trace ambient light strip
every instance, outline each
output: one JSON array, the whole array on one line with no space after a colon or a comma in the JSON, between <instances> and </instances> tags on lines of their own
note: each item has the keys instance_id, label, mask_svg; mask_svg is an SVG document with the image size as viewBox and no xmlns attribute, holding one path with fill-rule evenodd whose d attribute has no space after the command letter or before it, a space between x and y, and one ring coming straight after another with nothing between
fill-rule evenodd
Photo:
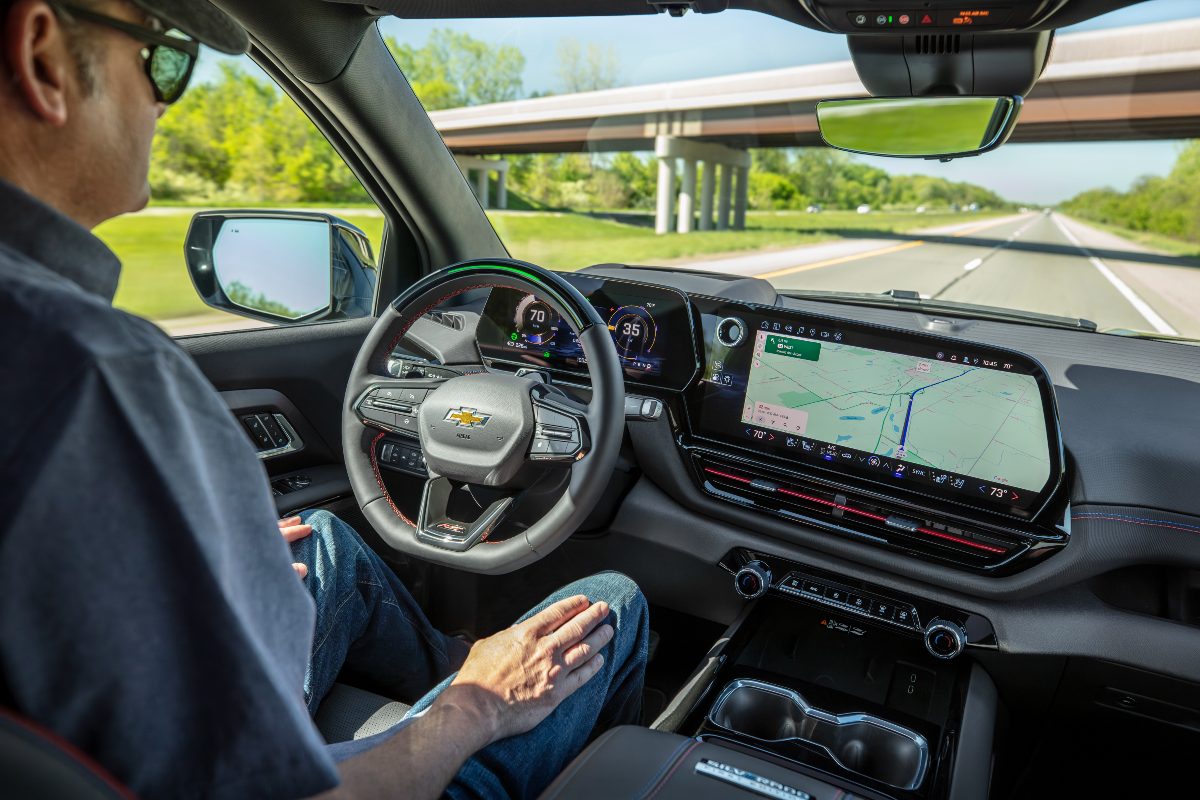
<instances>
[{"instance_id":1,"label":"ambient light strip","mask_svg":"<svg viewBox=\"0 0 1200 800\"><path fill-rule=\"evenodd\" d=\"M749 485L754 485L754 488L792 497L872 520L886 525L888 518L882 515L782 487L770 487L755 483L753 479L741 475L725 472L706 466L702 468L706 473ZM1008 550L921 526L906 528L904 532L916 532L988 553L1000 555L1006 554Z\"/></svg>"}]
</instances>

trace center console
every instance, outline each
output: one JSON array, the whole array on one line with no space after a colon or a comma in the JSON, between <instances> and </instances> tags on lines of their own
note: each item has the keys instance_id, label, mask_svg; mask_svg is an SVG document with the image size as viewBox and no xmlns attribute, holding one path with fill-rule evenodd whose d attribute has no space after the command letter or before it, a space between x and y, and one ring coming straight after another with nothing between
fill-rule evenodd
<instances>
[{"instance_id":1,"label":"center console","mask_svg":"<svg viewBox=\"0 0 1200 800\"><path fill-rule=\"evenodd\" d=\"M815 777L853 796L927 799L987 797L996 713L996 691L988 675L963 654L974 648L995 648L995 636L988 619L960 610L933 606L923 601L762 554L737 551L723 561L739 594L753 598L653 726L787 765L798 774Z\"/></svg>"}]
</instances>

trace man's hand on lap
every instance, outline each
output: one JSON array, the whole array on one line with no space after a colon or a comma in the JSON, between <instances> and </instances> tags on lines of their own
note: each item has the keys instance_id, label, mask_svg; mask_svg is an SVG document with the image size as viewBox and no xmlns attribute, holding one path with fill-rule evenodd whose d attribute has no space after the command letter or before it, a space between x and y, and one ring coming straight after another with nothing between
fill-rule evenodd
<instances>
[{"instance_id":1,"label":"man's hand on lap","mask_svg":"<svg viewBox=\"0 0 1200 800\"><path fill-rule=\"evenodd\" d=\"M451 687L456 704L462 705L467 697L478 709L491 731L491 742L529 731L551 714L559 704L598 672L603 664L602 648L611 640L614 633L612 626L603 622L609 615L609 607L605 602L591 603L586 596L580 595L555 603L527 620L475 643Z\"/></svg>"}]
</instances>

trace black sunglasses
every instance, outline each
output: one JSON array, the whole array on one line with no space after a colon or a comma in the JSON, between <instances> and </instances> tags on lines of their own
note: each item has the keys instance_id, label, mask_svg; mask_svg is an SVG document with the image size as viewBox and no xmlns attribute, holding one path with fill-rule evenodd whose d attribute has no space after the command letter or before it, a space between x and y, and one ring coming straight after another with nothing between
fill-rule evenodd
<instances>
[{"instance_id":1,"label":"black sunglasses","mask_svg":"<svg viewBox=\"0 0 1200 800\"><path fill-rule=\"evenodd\" d=\"M198 43L172 31L162 33L72 5L56 2L48 2L51 7L72 17L108 27L126 34L148 45L141 53L145 63L145 71L152 85L157 101L167 104L176 102L185 91L193 71L199 50Z\"/></svg>"}]
</instances>

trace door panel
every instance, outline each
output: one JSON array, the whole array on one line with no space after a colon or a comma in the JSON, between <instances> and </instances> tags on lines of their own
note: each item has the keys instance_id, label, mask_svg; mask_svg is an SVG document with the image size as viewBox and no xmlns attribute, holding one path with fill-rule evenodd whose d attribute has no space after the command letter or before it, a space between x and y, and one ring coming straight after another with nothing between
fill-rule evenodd
<instances>
[{"instance_id":1,"label":"door panel","mask_svg":"<svg viewBox=\"0 0 1200 800\"><path fill-rule=\"evenodd\" d=\"M289 451L264 459L281 513L348 494L340 438L340 415L347 378L357 352L375 319L365 319L220 333L177 339L224 398L253 442L256 428L249 418L282 416L300 446L272 448L265 438L255 446L261 451Z\"/></svg>"}]
</instances>

